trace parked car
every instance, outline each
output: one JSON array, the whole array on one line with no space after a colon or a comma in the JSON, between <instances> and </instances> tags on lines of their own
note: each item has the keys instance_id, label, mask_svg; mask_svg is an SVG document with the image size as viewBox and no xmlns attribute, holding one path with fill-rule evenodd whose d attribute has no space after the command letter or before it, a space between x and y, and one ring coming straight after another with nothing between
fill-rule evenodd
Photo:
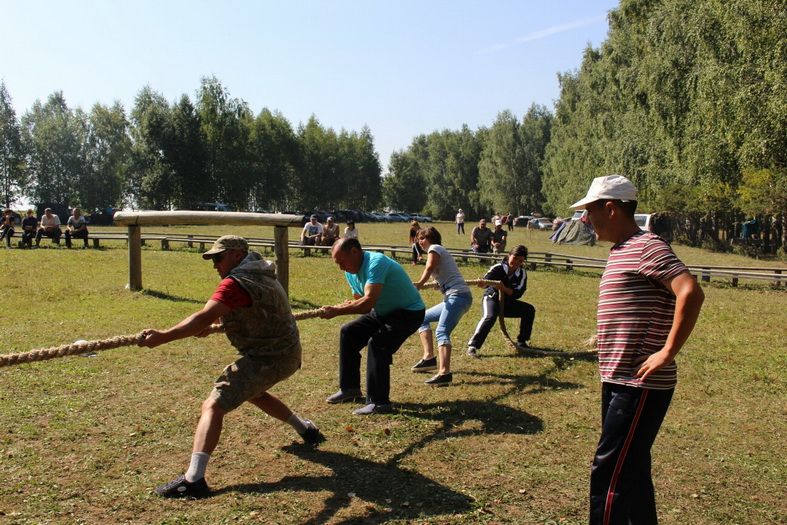
<instances>
[{"instance_id":1,"label":"parked car","mask_svg":"<svg viewBox=\"0 0 787 525\"><path fill-rule=\"evenodd\" d=\"M585 210L576 210L570 219L572 222L581 219L584 214L585 214Z\"/></svg>"},{"instance_id":2,"label":"parked car","mask_svg":"<svg viewBox=\"0 0 787 525\"><path fill-rule=\"evenodd\" d=\"M640 228L646 231L651 232L653 231L652 226L652 214L646 213L635 213L634 217L637 224Z\"/></svg>"},{"instance_id":3,"label":"parked car","mask_svg":"<svg viewBox=\"0 0 787 525\"><path fill-rule=\"evenodd\" d=\"M419 222L423 222L425 223L432 222L432 217L418 214L412 214L411 216L411 220L415 220Z\"/></svg>"},{"instance_id":4,"label":"parked car","mask_svg":"<svg viewBox=\"0 0 787 525\"><path fill-rule=\"evenodd\" d=\"M545 230L551 230L553 225L551 219L541 217L543 218L533 219L531 220L531 224L534 229Z\"/></svg>"},{"instance_id":5,"label":"parked car","mask_svg":"<svg viewBox=\"0 0 787 525\"><path fill-rule=\"evenodd\" d=\"M514 219L514 226L522 226L522 227L526 226L529 222L535 218L531 215L522 215L524 216L519 216Z\"/></svg>"}]
</instances>

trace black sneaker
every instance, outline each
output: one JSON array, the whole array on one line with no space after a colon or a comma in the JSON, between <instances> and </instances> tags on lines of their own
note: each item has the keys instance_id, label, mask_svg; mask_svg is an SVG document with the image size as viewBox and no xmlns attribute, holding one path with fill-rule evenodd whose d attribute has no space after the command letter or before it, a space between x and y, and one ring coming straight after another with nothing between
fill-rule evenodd
<instances>
[{"instance_id":1,"label":"black sneaker","mask_svg":"<svg viewBox=\"0 0 787 525\"><path fill-rule=\"evenodd\" d=\"M393 412L393 407L391 403L383 404L377 404L371 403L353 411L353 415L359 415L386 414Z\"/></svg>"},{"instance_id":2,"label":"black sneaker","mask_svg":"<svg viewBox=\"0 0 787 525\"><path fill-rule=\"evenodd\" d=\"M517 346L521 348L522 349L527 349L531 348L528 342L526 341L521 340L517 340Z\"/></svg>"},{"instance_id":3,"label":"black sneaker","mask_svg":"<svg viewBox=\"0 0 787 525\"><path fill-rule=\"evenodd\" d=\"M442 387L443 386L447 386L452 383L452 373L448 373L444 374L438 374L429 379L425 381L425 384Z\"/></svg>"},{"instance_id":4,"label":"black sneaker","mask_svg":"<svg viewBox=\"0 0 787 525\"><path fill-rule=\"evenodd\" d=\"M155 488L154 492L162 497L169 498L187 497L192 498L201 498L209 495L209 489L204 477L194 482L190 482L186 481L185 476L181 475L174 480L164 485Z\"/></svg>"},{"instance_id":5,"label":"black sneaker","mask_svg":"<svg viewBox=\"0 0 787 525\"><path fill-rule=\"evenodd\" d=\"M479 358L477 351L477 348L473 347L474 346L469 346L467 349L466 354L468 357L475 358Z\"/></svg>"},{"instance_id":6,"label":"black sneaker","mask_svg":"<svg viewBox=\"0 0 787 525\"><path fill-rule=\"evenodd\" d=\"M324 436L312 421L308 420L303 420L307 428L303 433L299 433L305 444L313 446L316 446L325 441L326 439Z\"/></svg>"},{"instance_id":7,"label":"black sneaker","mask_svg":"<svg viewBox=\"0 0 787 525\"><path fill-rule=\"evenodd\" d=\"M429 359L420 359L415 365L411 367L411 372L426 372L433 371L437 369L437 357L433 357Z\"/></svg>"},{"instance_id":8,"label":"black sneaker","mask_svg":"<svg viewBox=\"0 0 787 525\"><path fill-rule=\"evenodd\" d=\"M326 398L326 402L330 404L335 404L339 403L361 401L366 400L362 394L360 389L353 389L345 391L341 390Z\"/></svg>"}]
</instances>

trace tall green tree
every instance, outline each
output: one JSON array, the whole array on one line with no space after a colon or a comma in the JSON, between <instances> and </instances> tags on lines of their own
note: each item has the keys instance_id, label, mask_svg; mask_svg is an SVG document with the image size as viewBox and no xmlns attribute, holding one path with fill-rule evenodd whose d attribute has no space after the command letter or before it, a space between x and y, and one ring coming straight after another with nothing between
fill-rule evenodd
<instances>
[{"instance_id":1,"label":"tall green tree","mask_svg":"<svg viewBox=\"0 0 787 525\"><path fill-rule=\"evenodd\" d=\"M481 201L490 211L504 213L508 210L518 213L528 211L526 207L527 203L536 200L537 196L527 196L527 191L532 189L536 184L526 180L526 159L521 126L515 116L509 111L499 113L488 134L484 145L479 166L479 190Z\"/></svg>"},{"instance_id":2,"label":"tall green tree","mask_svg":"<svg viewBox=\"0 0 787 525\"><path fill-rule=\"evenodd\" d=\"M387 175L383 179L382 183L383 203L390 208L397 210L419 211L423 209L427 199L426 182L419 166L418 160L411 151L394 151L391 156Z\"/></svg>"},{"instance_id":3,"label":"tall green tree","mask_svg":"<svg viewBox=\"0 0 787 525\"><path fill-rule=\"evenodd\" d=\"M27 177L24 160L25 156L19 124L11 99L4 82L0 82L0 198L5 207L9 207L21 196L27 181Z\"/></svg>"},{"instance_id":4,"label":"tall green tree","mask_svg":"<svg viewBox=\"0 0 787 525\"><path fill-rule=\"evenodd\" d=\"M324 128L315 116L311 116L305 125L299 126L298 135L300 146L300 163L295 180L296 186L296 191L302 206L307 209L328 208L335 208L342 200L345 187L344 172L340 169L339 156L339 139L335 131L331 128Z\"/></svg>"},{"instance_id":5,"label":"tall green tree","mask_svg":"<svg viewBox=\"0 0 787 525\"><path fill-rule=\"evenodd\" d=\"M215 192L210 179L206 165L207 155L203 137L200 117L188 96L184 94L176 104L171 107L168 131L169 138L166 142L166 148L164 152L164 161L170 169L172 174L174 190L173 201L176 207L184 209L196 209L199 203L213 202L215 198Z\"/></svg>"},{"instance_id":6,"label":"tall green tree","mask_svg":"<svg viewBox=\"0 0 787 525\"><path fill-rule=\"evenodd\" d=\"M175 203L177 193L173 171L165 156L172 134L170 108L163 96L146 86L137 94L131 114L132 126L133 151L130 176L128 180L128 193L131 203L142 208L155 209L170 209Z\"/></svg>"},{"instance_id":7,"label":"tall green tree","mask_svg":"<svg viewBox=\"0 0 787 525\"><path fill-rule=\"evenodd\" d=\"M57 203L67 206L75 206L82 205L79 201L79 186L81 177L86 168L86 156L87 118L81 110L71 111L61 91L48 96L46 103L36 101L33 106L22 118L23 139L29 152L28 164L31 177L30 193L35 201Z\"/></svg>"},{"instance_id":8,"label":"tall green tree","mask_svg":"<svg viewBox=\"0 0 787 525\"><path fill-rule=\"evenodd\" d=\"M123 203L124 189L127 183L126 179L131 161L131 139L129 133L129 124L122 106L118 101L110 107L95 103L90 113L87 138L86 159L85 169L81 175L78 187L79 199L87 214L94 210L102 210L108 207L120 207Z\"/></svg>"},{"instance_id":9,"label":"tall green tree","mask_svg":"<svg viewBox=\"0 0 787 525\"><path fill-rule=\"evenodd\" d=\"M197 96L197 107L206 149L206 167L209 179L215 187L218 198L237 209L246 209L249 204L252 161L248 147L253 117L246 103L239 99L231 97L228 90L222 86L218 79L214 77L203 78Z\"/></svg>"},{"instance_id":10,"label":"tall green tree","mask_svg":"<svg viewBox=\"0 0 787 525\"><path fill-rule=\"evenodd\" d=\"M289 121L280 113L264 108L252 123L249 141L252 169L251 204L252 209L263 210L269 209L281 211L298 208L300 203L295 202L289 190L289 185L293 179L296 167L299 163L299 146L297 137Z\"/></svg>"}]
</instances>

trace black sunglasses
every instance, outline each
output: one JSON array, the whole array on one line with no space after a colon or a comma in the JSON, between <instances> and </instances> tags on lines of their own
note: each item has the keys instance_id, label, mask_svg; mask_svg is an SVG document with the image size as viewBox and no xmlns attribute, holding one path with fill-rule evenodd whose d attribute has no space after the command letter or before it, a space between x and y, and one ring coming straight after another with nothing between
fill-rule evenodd
<instances>
[{"instance_id":1,"label":"black sunglasses","mask_svg":"<svg viewBox=\"0 0 787 525\"><path fill-rule=\"evenodd\" d=\"M226 253L227 252L220 252L222 253L218 253L211 256L211 261L215 264L220 263Z\"/></svg>"}]
</instances>

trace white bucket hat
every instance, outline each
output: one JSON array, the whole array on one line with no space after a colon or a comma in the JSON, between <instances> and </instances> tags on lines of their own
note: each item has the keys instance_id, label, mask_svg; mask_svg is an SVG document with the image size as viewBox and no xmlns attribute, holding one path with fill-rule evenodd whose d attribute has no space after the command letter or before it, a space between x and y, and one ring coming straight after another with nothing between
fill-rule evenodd
<instances>
[{"instance_id":1,"label":"white bucket hat","mask_svg":"<svg viewBox=\"0 0 787 525\"><path fill-rule=\"evenodd\" d=\"M585 197L570 206L570 208L584 209L587 204L603 199L618 200L625 202L637 200L637 190L633 183L625 177L620 175L610 175L608 176L598 177L594 179Z\"/></svg>"}]
</instances>

